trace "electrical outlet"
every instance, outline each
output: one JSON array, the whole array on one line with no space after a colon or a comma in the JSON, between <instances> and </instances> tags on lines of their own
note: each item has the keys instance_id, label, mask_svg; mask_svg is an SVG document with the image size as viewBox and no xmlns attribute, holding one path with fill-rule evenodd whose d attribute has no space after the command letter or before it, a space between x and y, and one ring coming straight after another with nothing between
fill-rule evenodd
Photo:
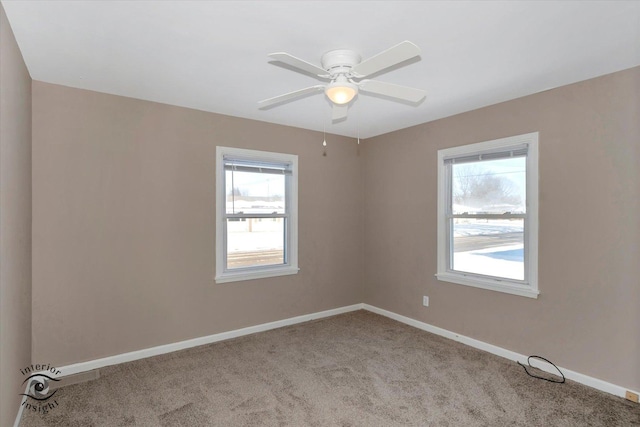
<instances>
[{"instance_id":1,"label":"electrical outlet","mask_svg":"<svg viewBox=\"0 0 640 427\"><path fill-rule=\"evenodd\" d=\"M639 395L635 393L630 391L626 391L625 396L626 399L636 403L639 403Z\"/></svg>"},{"instance_id":2,"label":"electrical outlet","mask_svg":"<svg viewBox=\"0 0 640 427\"><path fill-rule=\"evenodd\" d=\"M423 296L423 306L428 307L429 305L429 297L427 296Z\"/></svg>"}]
</instances>

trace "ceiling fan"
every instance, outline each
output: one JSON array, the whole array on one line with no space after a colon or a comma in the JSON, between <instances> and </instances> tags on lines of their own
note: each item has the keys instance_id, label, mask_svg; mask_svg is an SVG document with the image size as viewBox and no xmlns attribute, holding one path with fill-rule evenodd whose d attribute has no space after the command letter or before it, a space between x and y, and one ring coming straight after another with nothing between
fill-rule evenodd
<instances>
[{"instance_id":1,"label":"ceiling fan","mask_svg":"<svg viewBox=\"0 0 640 427\"><path fill-rule=\"evenodd\" d=\"M395 100L416 103L420 102L426 95L425 91L418 89L364 78L382 71L420 55L420 47L409 41L404 41L374 56L362 61L360 55L351 50L345 49L333 50L324 54L321 59L322 68L284 52L280 52L269 54L270 58L288 65L299 71L309 73L322 80L328 80L329 83L316 85L267 99L258 102L259 108L264 109L289 101L323 91L333 104L332 117L334 121L346 118L349 104L359 92L366 94L375 94Z\"/></svg>"}]
</instances>

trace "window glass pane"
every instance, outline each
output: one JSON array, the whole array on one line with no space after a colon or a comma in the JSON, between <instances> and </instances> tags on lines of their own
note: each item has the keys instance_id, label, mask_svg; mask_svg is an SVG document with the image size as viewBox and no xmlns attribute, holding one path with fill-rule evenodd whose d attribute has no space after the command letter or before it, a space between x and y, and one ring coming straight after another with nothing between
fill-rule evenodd
<instances>
[{"instance_id":1,"label":"window glass pane","mask_svg":"<svg viewBox=\"0 0 640 427\"><path fill-rule=\"evenodd\" d=\"M484 213L499 214L508 212L515 213L525 213L526 199L526 157L515 157L506 159L481 161L451 165L452 175L452 213L457 214L480 214Z\"/></svg>"},{"instance_id":2,"label":"window glass pane","mask_svg":"<svg viewBox=\"0 0 640 427\"><path fill-rule=\"evenodd\" d=\"M247 268L246 267L284 264L285 218L228 218L227 223L227 269Z\"/></svg>"},{"instance_id":3,"label":"window glass pane","mask_svg":"<svg viewBox=\"0 0 640 427\"><path fill-rule=\"evenodd\" d=\"M453 270L519 280L524 280L524 219L498 220L472 219L466 218L453 218L453 223L452 254L453 252L452 266Z\"/></svg>"},{"instance_id":4,"label":"window glass pane","mask_svg":"<svg viewBox=\"0 0 640 427\"><path fill-rule=\"evenodd\" d=\"M243 213L247 214L264 213L285 213L285 175L280 175L264 173L241 172L228 170L225 171L226 197L226 213Z\"/></svg>"}]
</instances>

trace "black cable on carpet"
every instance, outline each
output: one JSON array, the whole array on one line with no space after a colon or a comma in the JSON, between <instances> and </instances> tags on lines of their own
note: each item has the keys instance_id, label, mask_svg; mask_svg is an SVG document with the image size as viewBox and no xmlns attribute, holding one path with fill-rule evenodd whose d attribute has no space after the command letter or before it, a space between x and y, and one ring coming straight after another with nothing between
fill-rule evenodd
<instances>
[{"instance_id":1,"label":"black cable on carpet","mask_svg":"<svg viewBox=\"0 0 640 427\"><path fill-rule=\"evenodd\" d=\"M540 356L532 355L527 358L527 363L530 368L535 368L530 365L530 358L534 358L542 360L552 365L559 373L562 377L562 381L551 378L547 378L535 375L529 372L526 366L518 361L516 362L521 366L522 366L526 373L530 376L539 379L554 383L565 383L565 376L557 366L553 363L545 358Z\"/></svg>"}]
</instances>

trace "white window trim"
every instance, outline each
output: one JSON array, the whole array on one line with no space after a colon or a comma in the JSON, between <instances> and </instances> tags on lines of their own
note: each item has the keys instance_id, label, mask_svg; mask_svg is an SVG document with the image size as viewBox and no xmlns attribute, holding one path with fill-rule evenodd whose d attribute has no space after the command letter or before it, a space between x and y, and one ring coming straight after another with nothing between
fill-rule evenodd
<instances>
[{"instance_id":1,"label":"white window trim","mask_svg":"<svg viewBox=\"0 0 640 427\"><path fill-rule=\"evenodd\" d=\"M261 151L217 146L216 151L216 269L215 283L223 283L297 274L299 270L298 263L298 156L296 155ZM233 271L225 271L224 259L225 231L223 210L225 206L226 194L224 183L224 155L236 156L269 162L289 162L292 166L292 172L287 200L290 211L288 237L286 249L287 253L288 263L284 265L254 267L249 270Z\"/></svg>"},{"instance_id":2,"label":"white window trim","mask_svg":"<svg viewBox=\"0 0 640 427\"><path fill-rule=\"evenodd\" d=\"M438 167L437 218L438 222L437 235L437 279L443 281L522 296L533 298L537 298L539 294L538 283L538 145L539 132L526 134L446 149L438 150ZM447 189L446 170L443 159L455 156L470 155L489 150L503 149L528 143L526 186L527 217L525 227L525 248L527 256L525 258L525 282L514 281L507 279L449 270L447 263L447 223L446 219L447 199Z\"/></svg>"}]
</instances>

